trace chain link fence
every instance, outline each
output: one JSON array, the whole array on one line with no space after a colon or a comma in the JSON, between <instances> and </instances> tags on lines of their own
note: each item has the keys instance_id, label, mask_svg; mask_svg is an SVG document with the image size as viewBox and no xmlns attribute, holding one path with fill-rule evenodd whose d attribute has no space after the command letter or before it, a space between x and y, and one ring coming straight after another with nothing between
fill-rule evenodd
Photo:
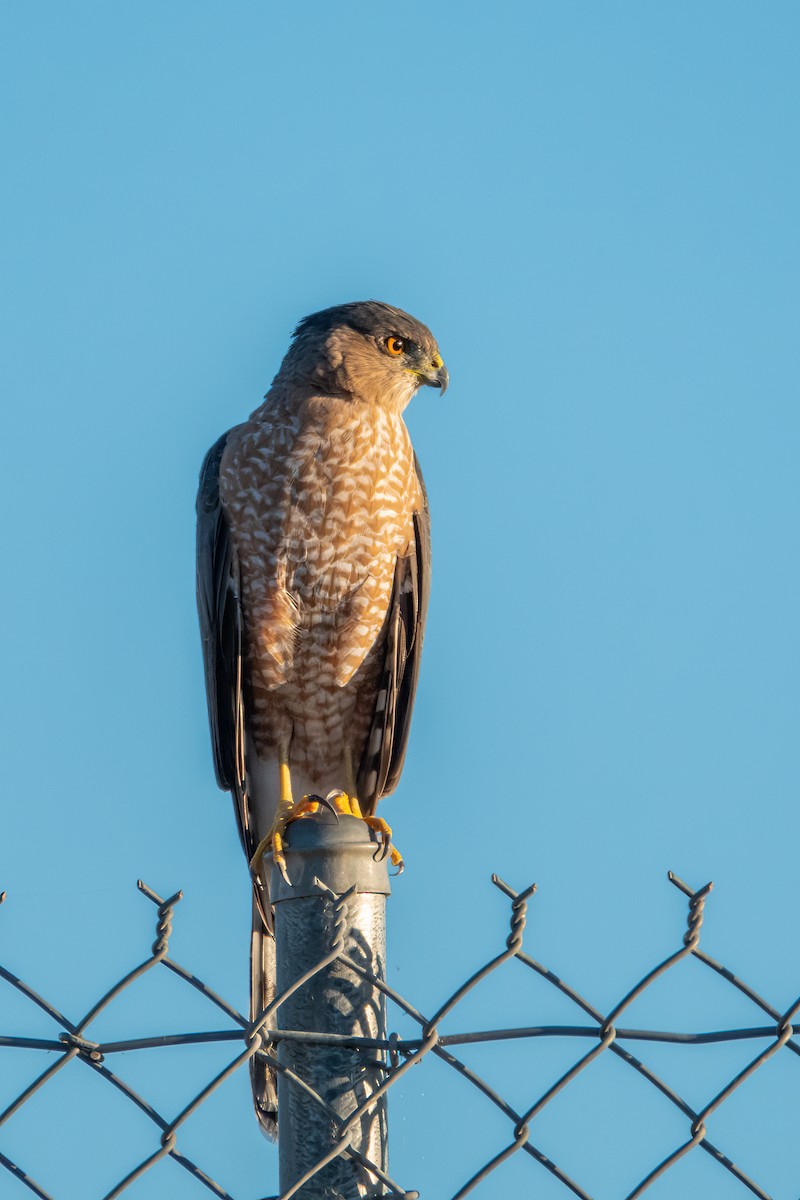
<instances>
[{"instance_id":1,"label":"chain link fence","mask_svg":"<svg viewBox=\"0 0 800 1200\"><path fill-rule=\"evenodd\" d=\"M384 1080L345 1121L332 1111L307 1081L281 1067L275 1052L280 1040L323 1041L311 1031L276 1029L275 1013L289 995L308 984L309 974L301 978L252 1023L190 971L169 957L169 941L180 892L164 899L140 881L139 890L157 908L156 936L149 955L111 987L77 1023L4 966L0 968L1 979L52 1020L58 1032L51 1038L0 1035L4 1057L23 1047L56 1056L0 1114L0 1184L10 1176L39 1200L59 1200L36 1180L36 1164L16 1162L13 1157L14 1117L33 1096L67 1068L91 1070L148 1118L153 1127L153 1151L118 1181L102 1200L115 1200L167 1155L203 1188L222 1200L240 1200L179 1149L180 1130L220 1085L256 1055L265 1055L311 1105L321 1105L338 1128L336 1148L280 1197L288 1200L335 1155L353 1155L379 1182L377 1194L414 1200L420 1193L408 1189L351 1147L348 1133L368 1108L420 1063L435 1056L507 1119L507 1135L491 1157L461 1183L451 1200L478 1193L486 1180L502 1178L502 1165L515 1156L529 1161L531 1172L546 1171L563 1194L592 1200L592 1180L576 1181L537 1144L536 1117L603 1055L615 1056L649 1085L685 1122L684 1136L634 1184L625 1200L635 1200L687 1156L699 1150L748 1193L769 1200L769 1192L734 1163L731 1149L712 1140L713 1118L734 1092L775 1055L800 1056L794 1021L800 1007L800 997L783 1012L699 947L704 910L712 884L695 890L671 873L669 879L688 901L688 923L675 951L652 968L608 1012L601 1012L560 977L522 949L527 912L535 885L518 892L494 875L493 882L510 903L510 929L503 948L427 1016L347 953L342 932L350 895L336 897L337 914L330 950L316 967L320 970L337 958L384 994L390 1007L420 1028L416 1038L341 1038L341 1043L362 1053L372 1069L378 1062ZM697 1033L641 1029L620 1024L625 1012L653 983L687 957L695 960L752 1003L759 1024ZM226 1022L222 1029L102 1042L91 1040L91 1024L117 997L152 970L168 971L202 996ZM204 1043L230 1043L232 1058L176 1115L162 1113L108 1065L121 1052ZM580 1023L452 1032L451 1020L461 1001L498 971L531 971L573 1005ZM523 1109L518 1109L459 1056L458 1048L478 1043L494 1043L544 1038L576 1043L575 1062ZM757 1053L700 1108L694 1108L640 1057L638 1047L650 1043L690 1046L739 1041L753 1042Z\"/></svg>"}]
</instances>

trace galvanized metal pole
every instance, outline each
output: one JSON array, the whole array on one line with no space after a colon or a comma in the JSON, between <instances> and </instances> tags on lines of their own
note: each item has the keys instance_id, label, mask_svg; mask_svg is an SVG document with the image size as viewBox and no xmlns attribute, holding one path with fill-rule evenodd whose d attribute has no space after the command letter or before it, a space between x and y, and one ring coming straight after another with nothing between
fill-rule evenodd
<instances>
[{"instance_id":1,"label":"galvanized metal pole","mask_svg":"<svg viewBox=\"0 0 800 1200\"><path fill-rule=\"evenodd\" d=\"M287 829L286 863L291 887L272 866L270 891L275 913L277 987L278 995L330 953L337 934L337 903L330 897L356 888L338 914L346 954L381 980L385 980L385 900L390 891L387 861L381 858L376 835L359 818L322 811L294 822ZM278 1075L278 1130L280 1190L283 1196L337 1146L340 1136L338 1118L345 1121L385 1079L380 1053L373 1048L315 1044L311 1041L280 1040L277 1051L278 1062L308 1084L337 1115L333 1117L281 1070ZM386 1039L386 999L373 983L337 960L329 963L282 1004L277 1013L278 1029L373 1039ZM349 1200L386 1194L377 1177L350 1155L336 1155L293 1194L300 1200L318 1200L322 1197ZM386 1095L374 1102L349 1132L349 1145L385 1172L388 1158Z\"/></svg>"}]
</instances>

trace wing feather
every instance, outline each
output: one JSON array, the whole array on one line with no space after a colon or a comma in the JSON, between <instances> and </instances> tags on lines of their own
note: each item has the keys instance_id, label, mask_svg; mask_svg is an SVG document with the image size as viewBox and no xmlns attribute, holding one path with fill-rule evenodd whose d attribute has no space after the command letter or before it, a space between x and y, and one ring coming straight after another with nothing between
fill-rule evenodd
<instances>
[{"instance_id":1,"label":"wing feather","mask_svg":"<svg viewBox=\"0 0 800 1200\"><path fill-rule=\"evenodd\" d=\"M222 456L232 431L222 436L208 453L202 467L197 502L197 601L203 652L207 698L215 772L220 787L232 793L240 839L249 862L256 849L247 791L245 759L245 725L243 691L243 640L238 568L235 546L219 495L219 475ZM274 946L269 898L260 877L253 876L253 927L251 949L251 1019L255 1020L275 996ZM251 1077L256 1113L264 1131L273 1141L277 1132L277 1086L274 1068L259 1056L251 1060Z\"/></svg>"},{"instance_id":2,"label":"wing feather","mask_svg":"<svg viewBox=\"0 0 800 1200\"><path fill-rule=\"evenodd\" d=\"M357 786L363 812L373 813L379 799L396 789L404 763L419 672L430 586L430 563L431 559L430 520L426 490L416 455L414 461L423 501L421 510L414 514L414 543L407 554L397 559L390 605L386 620L384 662L369 735L359 768Z\"/></svg>"},{"instance_id":3,"label":"wing feather","mask_svg":"<svg viewBox=\"0 0 800 1200\"><path fill-rule=\"evenodd\" d=\"M246 792L243 692L242 616L239 595L238 568L234 544L219 495L220 462L232 430L221 437L209 451L202 466L196 506L197 518L197 602L205 671L205 680L215 772L220 788L232 792L240 837L245 853L250 857L254 851Z\"/></svg>"}]
</instances>

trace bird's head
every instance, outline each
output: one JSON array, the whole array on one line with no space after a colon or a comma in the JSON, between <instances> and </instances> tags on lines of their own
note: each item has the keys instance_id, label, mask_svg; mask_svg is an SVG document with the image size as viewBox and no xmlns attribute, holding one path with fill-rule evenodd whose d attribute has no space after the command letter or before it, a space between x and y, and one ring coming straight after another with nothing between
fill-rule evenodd
<instances>
[{"instance_id":1,"label":"bird's head","mask_svg":"<svg viewBox=\"0 0 800 1200\"><path fill-rule=\"evenodd\" d=\"M435 340L427 327L402 310L377 301L365 301L336 306L308 316L299 323L279 375L326 393L347 395L355 399L401 411L423 383L445 391L450 379Z\"/></svg>"}]
</instances>

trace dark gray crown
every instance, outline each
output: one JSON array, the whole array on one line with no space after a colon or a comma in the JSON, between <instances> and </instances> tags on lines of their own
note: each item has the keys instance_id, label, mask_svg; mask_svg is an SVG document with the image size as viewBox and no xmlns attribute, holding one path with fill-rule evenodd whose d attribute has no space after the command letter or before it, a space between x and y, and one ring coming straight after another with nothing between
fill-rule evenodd
<instances>
[{"instance_id":1,"label":"dark gray crown","mask_svg":"<svg viewBox=\"0 0 800 1200\"><path fill-rule=\"evenodd\" d=\"M428 328L409 314L388 304L371 300L334 306L305 317L296 327L293 337L297 338L309 333L323 333L343 325L354 329L368 336L378 337L396 334L422 345L436 346L436 342Z\"/></svg>"}]
</instances>

